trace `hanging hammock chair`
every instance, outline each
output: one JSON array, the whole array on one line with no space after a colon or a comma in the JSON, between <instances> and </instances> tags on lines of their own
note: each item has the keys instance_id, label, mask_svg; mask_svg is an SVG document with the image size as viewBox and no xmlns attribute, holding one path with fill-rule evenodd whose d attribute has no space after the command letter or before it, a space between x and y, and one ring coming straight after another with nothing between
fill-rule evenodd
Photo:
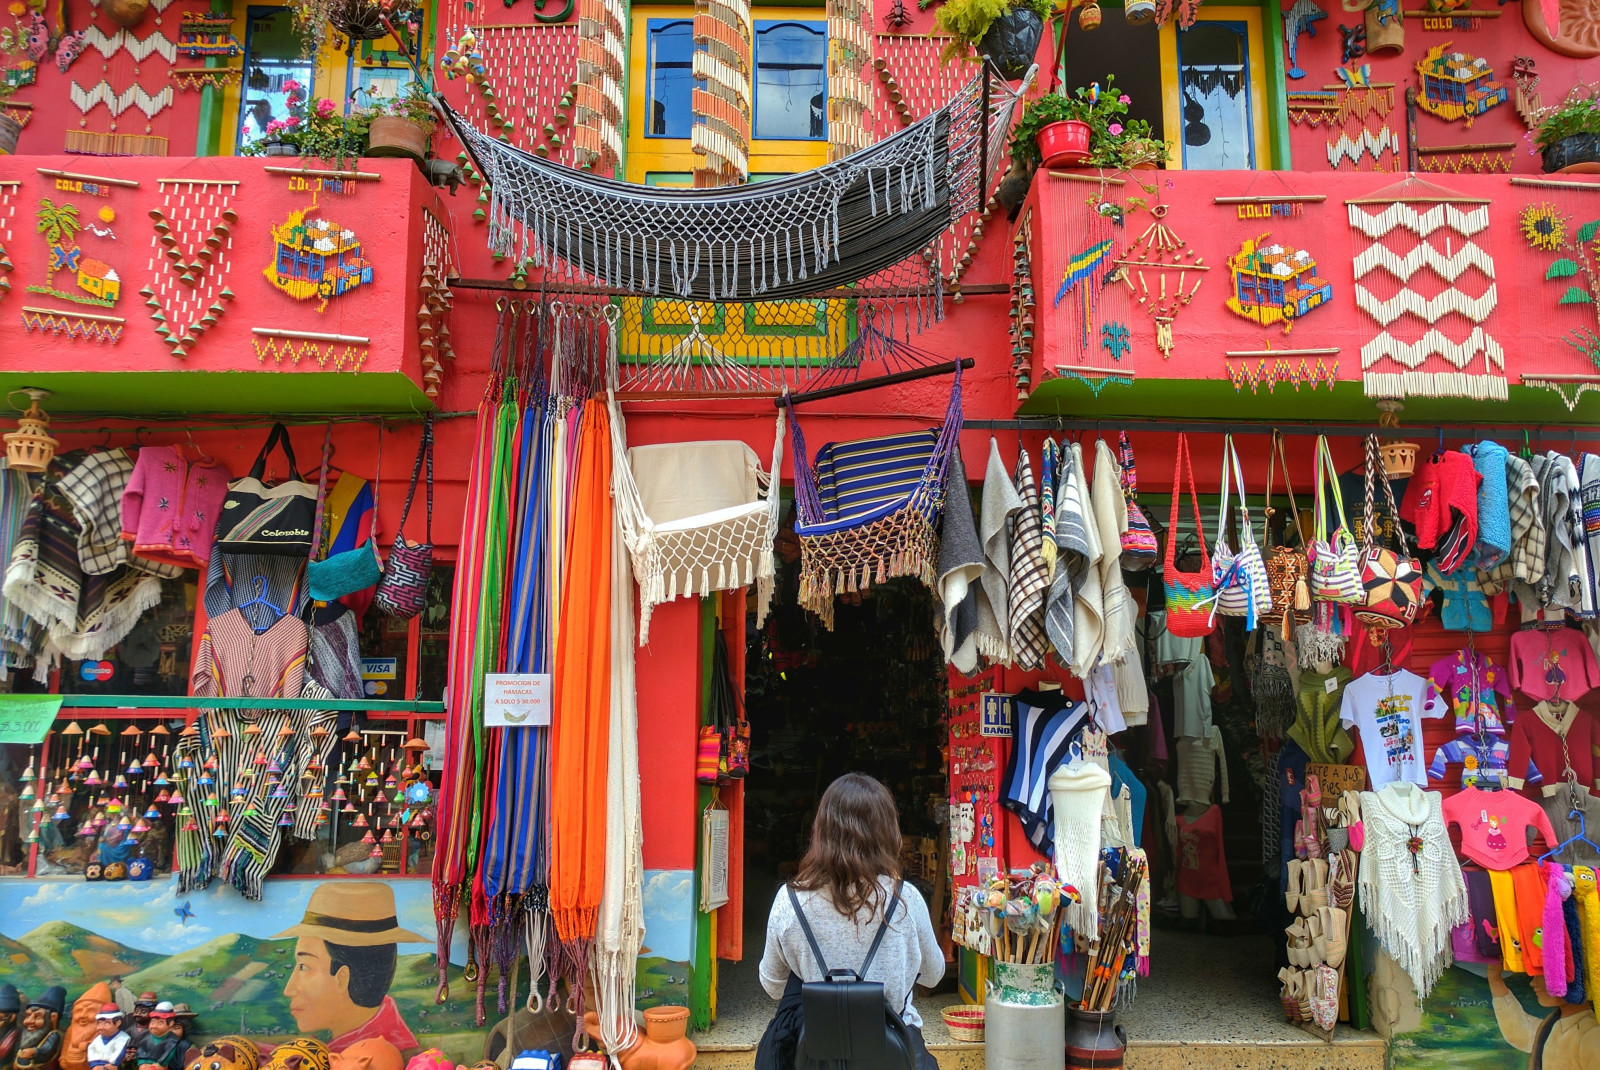
<instances>
[{"instance_id":1,"label":"hanging hammock chair","mask_svg":"<svg viewBox=\"0 0 1600 1070\"><path fill-rule=\"evenodd\" d=\"M757 624L765 621L772 594L775 565L772 545L778 528L785 418L782 409L778 414L771 467L763 472L755 451L741 441L703 441L627 447L625 421L615 398L615 379L607 395L611 416L613 499L639 588L640 614L638 645L647 643L653 609L664 601L757 585Z\"/></svg>"},{"instance_id":2,"label":"hanging hammock chair","mask_svg":"<svg viewBox=\"0 0 1600 1070\"><path fill-rule=\"evenodd\" d=\"M981 165L996 168L1014 107L1028 81L1019 90L995 79L984 93L985 73L973 78L943 106L865 150L814 169L762 183L703 189L665 189L611 180L539 158L476 128L446 103L437 104L490 186L488 243L492 252L635 294L725 301L778 300L802 297L878 275L874 282L909 294L938 289L941 279L920 257L953 222L975 208L991 176L979 174Z\"/></svg>"},{"instance_id":3,"label":"hanging hammock chair","mask_svg":"<svg viewBox=\"0 0 1600 1070\"><path fill-rule=\"evenodd\" d=\"M957 363L944 423L940 427L846 443L827 443L818 450L814 464L810 460L800 423L788 404L795 472L796 532L801 549L799 604L817 614L829 630L833 628L835 595L865 590L894 577L914 576L933 589L939 549L939 529L949 465L962 426L961 371Z\"/></svg>"}]
</instances>

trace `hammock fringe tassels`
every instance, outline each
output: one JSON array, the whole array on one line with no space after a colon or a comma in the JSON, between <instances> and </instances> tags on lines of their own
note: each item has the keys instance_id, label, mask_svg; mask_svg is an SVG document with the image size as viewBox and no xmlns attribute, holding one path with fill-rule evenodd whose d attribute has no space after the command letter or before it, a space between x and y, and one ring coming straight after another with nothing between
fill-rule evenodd
<instances>
[{"instance_id":1,"label":"hammock fringe tassels","mask_svg":"<svg viewBox=\"0 0 1600 1070\"><path fill-rule=\"evenodd\" d=\"M589 280L633 294L727 301L778 300L801 297L878 275L874 281L912 296L938 284L938 272L929 272L923 256L948 226L979 206L980 161L986 123L989 168L996 171L1014 107L1024 89L994 80L986 98L980 74L941 108L866 149L809 171L763 183L711 189L666 189L619 182L541 159L476 128L441 100L439 106L490 184L489 243L491 251L572 279Z\"/></svg>"},{"instance_id":2,"label":"hammock fringe tassels","mask_svg":"<svg viewBox=\"0 0 1600 1070\"><path fill-rule=\"evenodd\" d=\"M940 524L950 459L962 426L961 371L958 363L943 426L924 432L821 447L816 464L829 465L828 487L843 483L846 467L856 468L853 492L858 499L884 498L891 487L901 492L884 503L856 509L831 494L825 498L799 422L789 404L797 515L795 529L801 550L798 604L816 614L827 629L833 629L835 596L858 592L897 577L915 577L931 590L936 582ZM905 486L902 474L919 451L925 459L913 485ZM892 470L888 481L865 469ZM885 463L892 456L899 464Z\"/></svg>"}]
</instances>

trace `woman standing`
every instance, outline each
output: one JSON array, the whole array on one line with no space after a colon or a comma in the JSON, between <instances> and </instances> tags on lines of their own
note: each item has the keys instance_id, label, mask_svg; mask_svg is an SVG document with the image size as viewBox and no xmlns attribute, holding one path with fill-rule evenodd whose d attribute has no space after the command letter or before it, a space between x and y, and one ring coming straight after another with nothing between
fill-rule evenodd
<instances>
[{"instance_id":1,"label":"woman standing","mask_svg":"<svg viewBox=\"0 0 1600 1070\"><path fill-rule=\"evenodd\" d=\"M800 983L824 980L824 970L814 954L796 910L800 911L830 969L860 969L882 928L882 937L861 980L882 983L888 1008L899 1014L912 1036L920 1070L937 1070L938 1065L923 1045L920 1018L913 1003L913 985L935 986L944 974L944 957L933 930L926 905L916 889L900 882L901 837L894 798L878 780L864 774L850 773L831 783L819 802L808 848L793 882L779 891L769 916L765 949L758 973L764 990L781 1003L758 1048L757 1070L793 1070L801 1013Z\"/></svg>"}]
</instances>

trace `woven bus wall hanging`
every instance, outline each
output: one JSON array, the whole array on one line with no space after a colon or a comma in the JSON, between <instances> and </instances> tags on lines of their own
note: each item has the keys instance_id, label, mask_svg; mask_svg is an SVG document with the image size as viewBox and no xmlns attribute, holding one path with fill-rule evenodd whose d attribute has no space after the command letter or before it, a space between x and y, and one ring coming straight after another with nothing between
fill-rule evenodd
<instances>
[{"instance_id":1,"label":"woven bus wall hanging","mask_svg":"<svg viewBox=\"0 0 1600 1070\"><path fill-rule=\"evenodd\" d=\"M1222 297L1225 307L1237 317L1288 335L1299 320L1332 301L1335 290L1319 271L1324 236L1322 196L1285 193L1213 197L1213 204L1235 216L1240 222L1241 242L1225 261L1227 288Z\"/></svg>"},{"instance_id":2,"label":"woven bus wall hanging","mask_svg":"<svg viewBox=\"0 0 1600 1070\"><path fill-rule=\"evenodd\" d=\"M1507 400L1503 347L1495 338L1495 314L1498 298L1494 263L1488 247L1489 201L1465 197L1420 179L1412 179L1365 198L1346 202L1354 245L1355 303L1379 330L1361 349L1364 389L1369 398L1460 397L1482 400Z\"/></svg>"},{"instance_id":3,"label":"woven bus wall hanging","mask_svg":"<svg viewBox=\"0 0 1600 1070\"><path fill-rule=\"evenodd\" d=\"M326 216L320 202L324 193L351 198L364 179L375 182L379 176L370 173L324 174L310 172L288 176L290 190L312 193L308 207L292 210L284 221L269 230L273 243L272 260L262 271L270 285L298 301L318 300L317 313L325 312L329 302L373 281L374 265L365 257L363 243L355 231ZM338 214L359 212L352 206L344 206Z\"/></svg>"},{"instance_id":4,"label":"woven bus wall hanging","mask_svg":"<svg viewBox=\"0 0 1600 1070\"><path fill-rule=\"evenodd\" d=\"M171 346L172 356L184 359L205 331L217 322L234 296L225 283L231 270L231 229L239 220L231 204L238 181L160 179L161 207L150 210L153 232L147 268L151 280L139 291L151 313L156 333Z\"/></svg>"},{"instance_id":5,"label":"woven bus wall hanging","mask_svg":"<svg viewBox=\"0 0 1600 1070\"><path fill-rule=\"evenodd\" d=\"M1476 117L1506 102L1509 96L1508 87L1497 79L1494 69L1485 58L1452 48L1452 42L1434 44L1415 65L1420 85L1416 103L1420 109L1448 121L1462 121L1469 129Z\"/></svg>"}]
</instances>

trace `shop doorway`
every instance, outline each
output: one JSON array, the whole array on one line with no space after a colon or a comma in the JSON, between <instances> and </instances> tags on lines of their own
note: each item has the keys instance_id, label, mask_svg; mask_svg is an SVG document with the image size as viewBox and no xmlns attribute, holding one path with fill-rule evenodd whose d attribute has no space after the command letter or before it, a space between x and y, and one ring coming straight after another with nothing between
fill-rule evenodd
<instances>
[{"instance_id":1,"label":"shop doorway","mask_svg":"<svg viewBox=\"0 0 1600 1070\"><path fill-rule=\"evenodd\" d=\"M747 628L745 708L751 726L750 771L744 782L743 961L721 964L717 985L719 1026L750 1021L758 1035L775 1007L756 979L770 906L782 882L791 877L806 847L818 799L831 782L848 771L866 772L881 779L897 799L904 845L901 869L922 893L934 918L940 917L948 890L938 812L948 788L941 748L948 680L934 628L935 604L930 591L913 579L892 580L858 596L841 596L832 632L794 603L792 577L780 591L767 624Z\"/></svg>"}]
</instances>

